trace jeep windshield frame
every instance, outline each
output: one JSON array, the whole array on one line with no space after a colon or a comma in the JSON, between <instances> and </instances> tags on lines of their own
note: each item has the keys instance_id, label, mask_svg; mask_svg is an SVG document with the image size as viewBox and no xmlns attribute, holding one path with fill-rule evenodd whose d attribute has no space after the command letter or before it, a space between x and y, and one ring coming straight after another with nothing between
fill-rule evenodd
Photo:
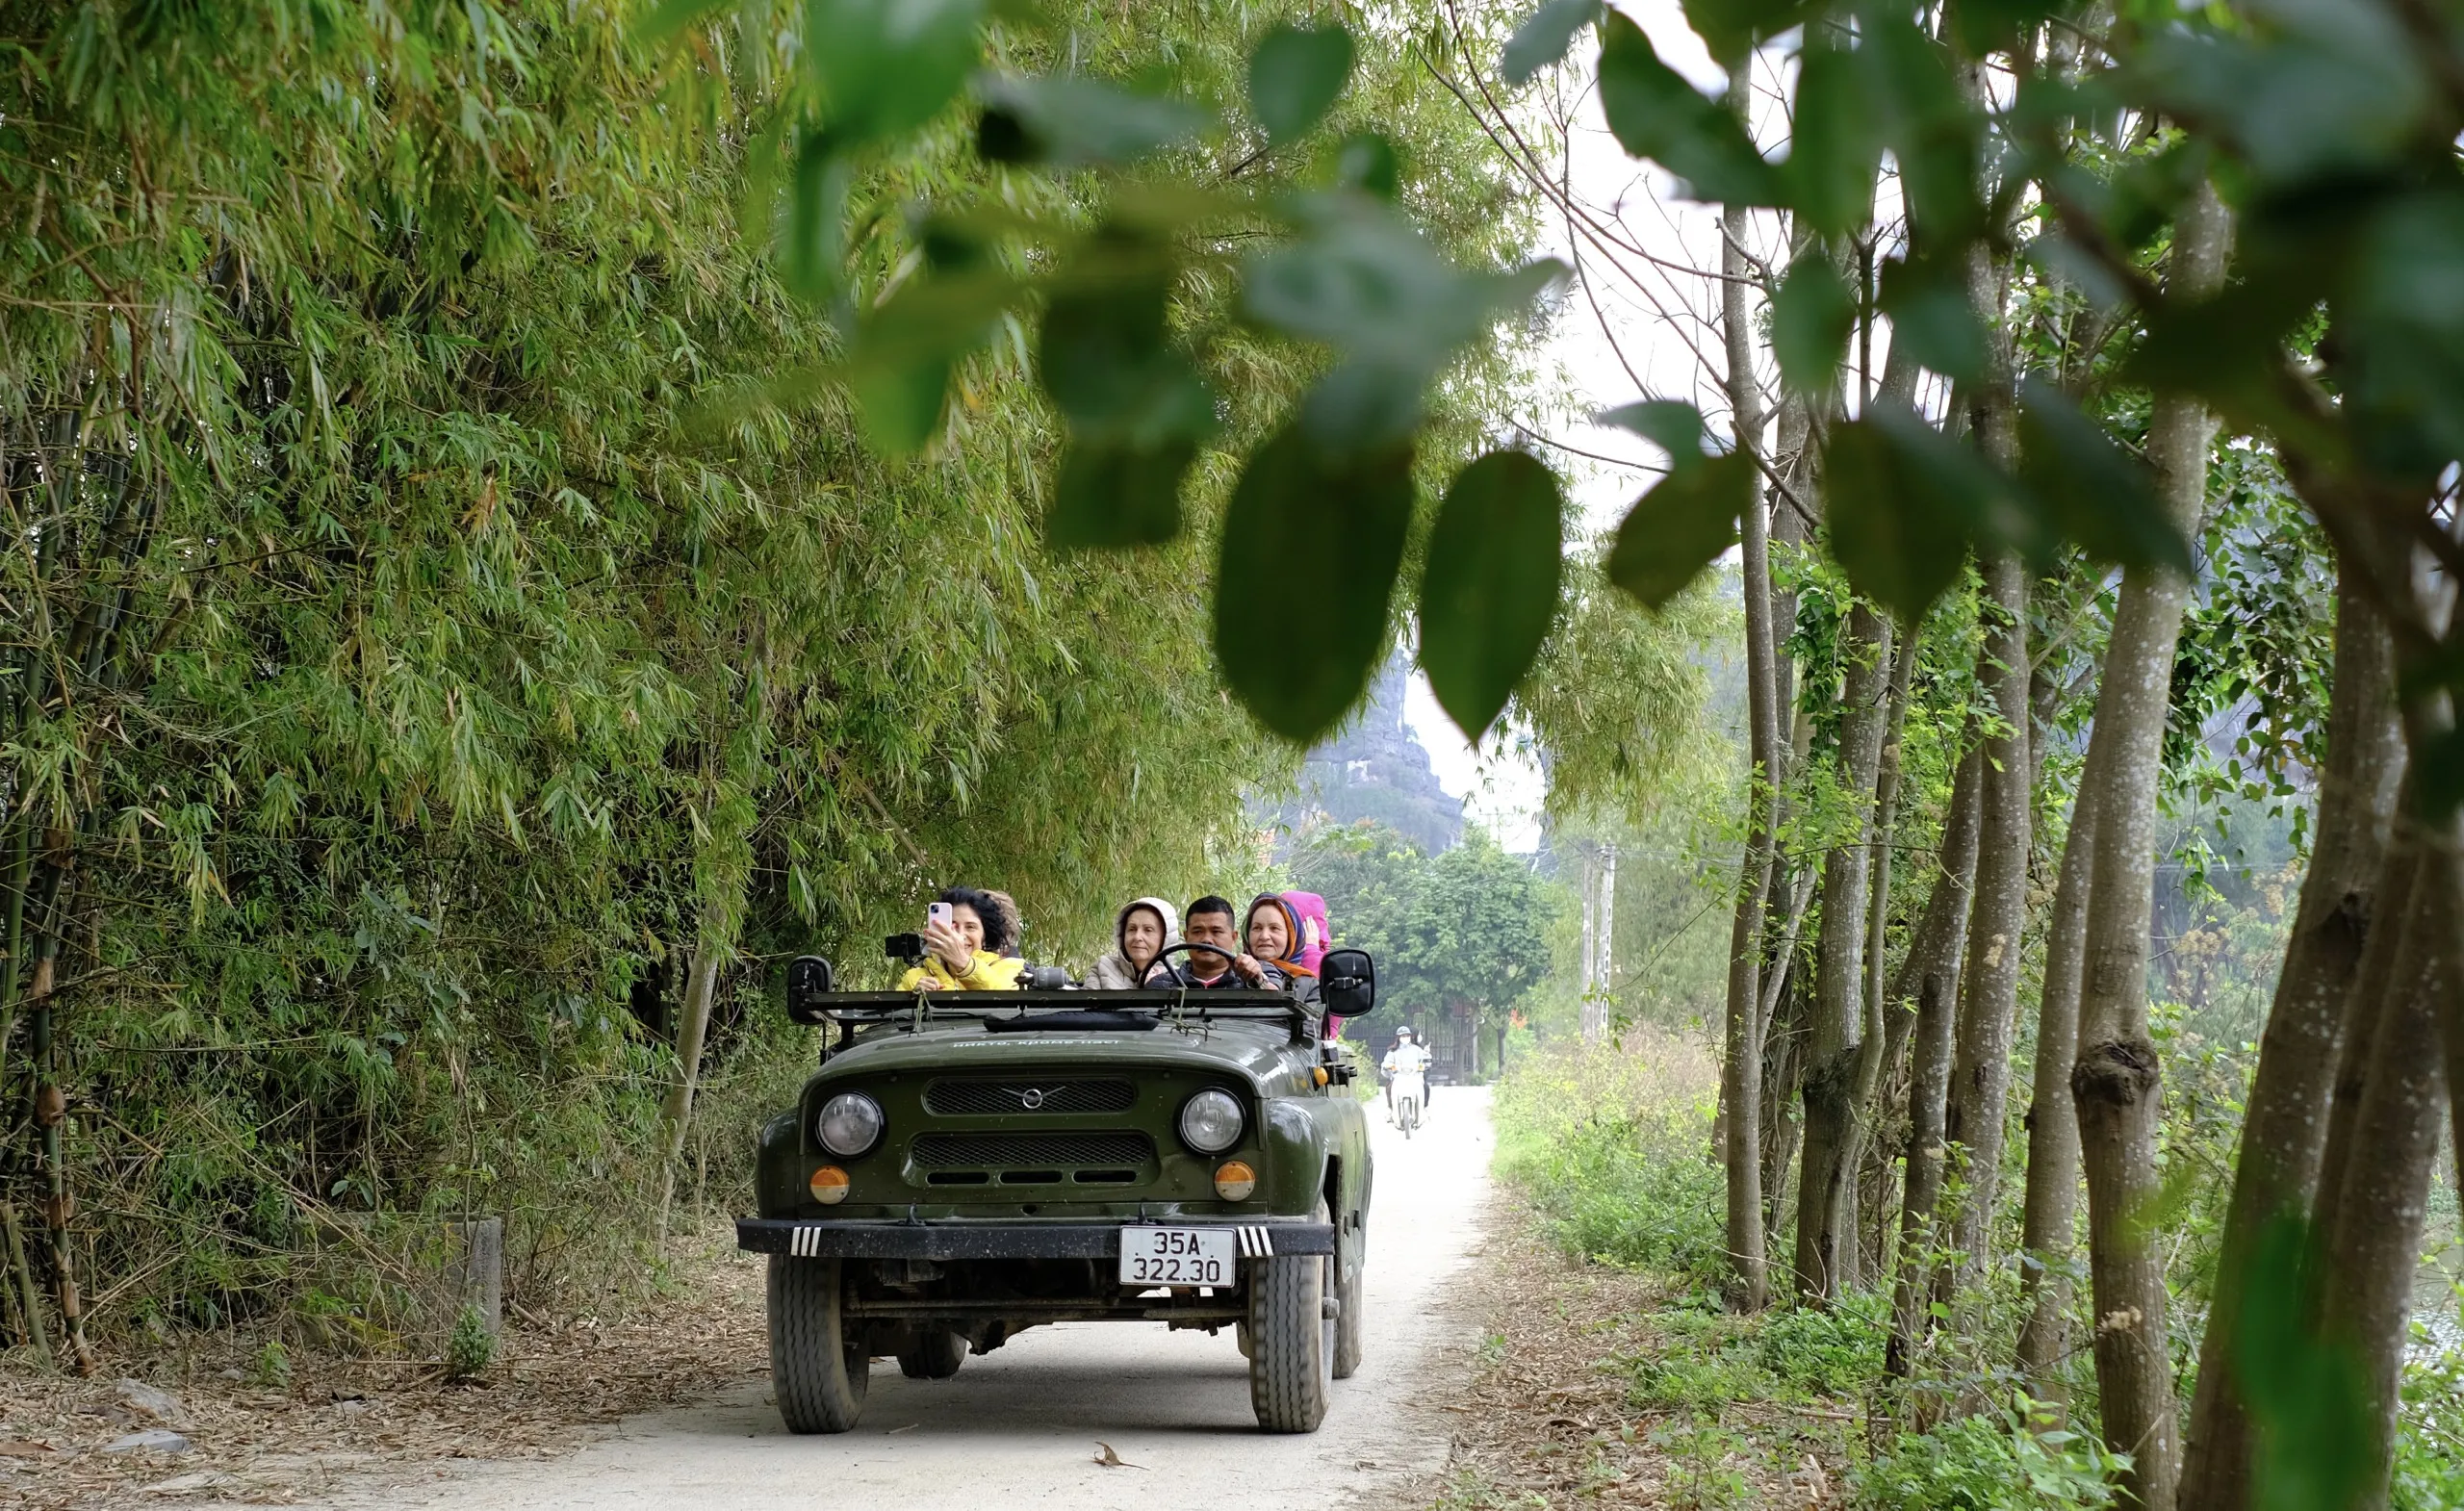
<instances>
[{"instance_id":1,"label":"jeep windshield frame","mask_svg":"<svg viewBox=\"0 0 2464 1511\"><path fill-rule=\"evenodd\" d=\"M1324 1016L1322 1011L1289 991L1270 989L1139 988L1122 990L881 991L819 993L810 1001L826 1019L844 1028L972 1019L1030 1023L1039 1012L1130 1012L1148 1014L1161 1022L1222 1020L1289 1021L1296 1038ZM1096 1025L1055 1023L1054 1031L1101 1032Z\"/></svg>"}]
</instances>

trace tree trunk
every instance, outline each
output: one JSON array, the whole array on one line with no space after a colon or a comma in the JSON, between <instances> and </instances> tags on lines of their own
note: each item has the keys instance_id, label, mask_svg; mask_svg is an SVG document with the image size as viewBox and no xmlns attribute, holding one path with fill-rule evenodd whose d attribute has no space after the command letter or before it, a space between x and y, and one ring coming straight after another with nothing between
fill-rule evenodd
<instances>
[{"instance_id":1,"label":"tree trunk","mask_svg":"<svg viewBox=\"0 0 2464 1511\"><path fill-rule=\"evenodd\" d=\"M2065 1319L2070 1293L2068 1269L2073 1258L2079 1181L2079 1133L2067 1079L2077 1055L2081 971L2085 952L2089 876L2095 845L2097 807L2074 805L2048 927L2032 1085L2023 1245L2029 1310L2016 1348L2016 1367L2034 1397L2066 1402L2066 1392L2053 1371L2069 1350ZM2080 790L2094 784L2091 773L2100 764L2092 736Z\"/></svg>"},{"instance_id":2,"label":"tree trunk","mask_svg":"<svg viewBox=\"0 0 2464 1511\"><path fill-rule=\"evenodd\" d=\"M1928 1329L1926 1276L1946 1157L1943 1129L1957 1000L1964 967L1966 922L1978 851L1984 763L1983 746L1970 744L1959 767L1945 819L1938 873L1929 901L1893 986L1894 1001L1914 995L1915 1012L1897 1015L1912 1022L1913 1059L1911 1075L1909 1130L1892 1331L1886 1350L1886 1370L1903 1379L1910 1372L1915 1345Z\"/></svg>"},{"instance_id":3,"label":"tree trunk","mask_svg":"<svg viewBox=\"0 0 2464 1511\"><path fill-rule=\"evenodd\" d=\"M2027 613L2030 584L2026 569L2013 556L1991 562L1986 576L1996 623L1988 630L1989 684L2002 716L1999 730L1988 740L1982 781L1980 844L1959 1014L1943 1125L1944 1142L1965 1151L1965 1196L1953 1216L1948 1234L1950 1246L1964 1256L1937 1275L1936 1298L1945 1299L1989 1259L1990 1226L1998 1185L2018 985L2032 819Z\"/></svg>"},{"instance_id":4,"label":"tree trunk","mask_svg":"<svg viewBox=\"0 0 2464 1511\"><path fill-rule=\"evenodd\" d=\"M1831 850L1823 865L1823 907L1803 1073L1804 1127L1795 1253L1796 1285L1801 1296L1827 1300L1839 1293L1842 1256L1853 1270L1854 1232L1841 1224L1854 1203L1845 1194L1853 1183L1858 1072L1864 1037L1865 959L1873 814L1868 808L1847 839ZM1840 786L1851 802L1865 804L1877 785L1887 709L1891 639L1887 624L1861 601L1850 612L1841 653L1848 662L1838 756Z\"/></svg>"},{"instance_id":5,"label":"tree trunk","mask_svg":"<svg viewBox=\"0 0 2464 1511\"><path fill-rule=\"evenodd\" d=\"M2079 800L2097 807L2098 844L2089 884L2088 966L2081 1006L2081 1049L2072 1076L2089 1191L2095 1358L2106 1444L2134 1457L2121 1488L2148 1511L2171 1511L2176 1492L2180 1433L2174 1411L2162 1256L2145 1217L2160 1196L2155 1152L2162 1094L2159 1062L2147 1029L2146 964L2153 884L2155 800L2174 655L2190 584L2171 572L2125 572L2095 713L2100 734L2113 742L2104 786ZM2169 395L2156 401L2146 448L2169 519L2188 535L2204 502L2214 422L2195 399ZM2202 183L2178 222L2167 292L2178 297L2200 297L2220 283L2230 223L2211 186Z\"/></svg>"},{"instance_id":6,"label":"tree trunk","mask_svg":"<svg viewBox=\"0 0 2464 1511\"><path fill-rule=\"evenodd\" d=\"M1836 1225L1842 1237L1837 1265L1837 1288L1843 1292L1860 1286L1867 1268L1861 1198L1888 1039L1884 1024L1885 961L1895 832L1901 774L1901 742L1917 647L1912 635L1893 659L1886 721L1875 784L1876 797L1864 949L1864 972L1861 987L1862 1033L1854 1077L1852 1117L1849 1124Z\"/></svg>"},{"instance_id":7,"label":"tree trunk","mask_svg":"<svg viewBox=\"0 0 2464 1511\"><path fill-rule=\"evenodd\" d=\"M1772 790L1779 776L1779 713L1769 565L1767 501L1758 481L1741 518L1753 789L1749 796L1750 819L1737 890L1727 991L1723 1095L1726 1108L1727 1240L1736 1303L1753 1312L1768 1304L1768 1287L1759 1161L1761 1139L1760 935L1773 871ZM1754 341L1742 243L1748 213L1741 207L1727 210L1723 314L1736 445L1751 453L1760 447L1761 397L1753 368Z\"/></svg>"},{"instance_id":8,"label":"tree trunk","mask_svg":"<svg viewBox=\"0 0 2464 1511\"><path fill-rule=\"evenodd\" d=\"M2407 1341L2411 1293L2420 1258L2428 1187L2444 1123L2446 1086L2440 1056L2441 1019L2464 994L2464 959L2459 959L2458 930L2464 926L2445 865L2420 864L2385 1007L2381 1012L2355 1123L2354 1148L2369 1153L2348 1165L2327 1233L2321 1328L2323 1339L2348 1346L2360 1363L2368 1436L2359 1448L2367 1468L2357 1511L2374 1511L2387 1504L2400 1378Z\"/></svg>"},{"instance_id":9,"label":"tree trunk","mask_svg":"<svg viewBox=\"0 0 2464 1511\"><path fill-rule=\"evenodd\" d=\"M2318 798L2314 842L2246 1107L2186 1442L2181 1495L2182 1511L2245 1511L2252 1497L2249 1420L2238 1387L2239 1343L2247 1265L2264 1226L2281 1215L2312 1216L2346 1017L2370 936L2395 934L2401 917L2384 910L2379 879L2403 756L2394 699L2393 650L2383 625L2349 571L2341 576L2326 759Z\"/></svg>"},{"instance_id":10,"label":"tree trunk","mask_svg":"<svg viewBox=\"0 0 2464 1511\"><path fill-rule=\"evenodd\" d=\"M664 1128L662 1169L661 1229L664 1234L674 1185L674 1175L686 1137L714 995L722 952L706 944L697 951L681 1008L676 1045L680 1075L666 1096L661 1116Z\"/></svg>"}]
</instances>

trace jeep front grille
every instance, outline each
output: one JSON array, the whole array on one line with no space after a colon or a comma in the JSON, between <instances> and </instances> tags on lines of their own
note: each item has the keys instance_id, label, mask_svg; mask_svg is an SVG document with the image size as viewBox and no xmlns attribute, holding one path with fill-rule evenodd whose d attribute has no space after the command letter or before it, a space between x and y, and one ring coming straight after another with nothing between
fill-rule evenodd
<instances>
[{"instance_id":1,"label":"jeep front grille","mask_svg":"<svg viewBox=\"0 0 2464 1511\"><path fill-rule=\"evenodd\" d=\"M1142 1132L1113 1132L999 1134L928 1133L915 1137L910 1146L910 1162L935 1185L1001 1183L1006 1184L1112 1184L1132 1182L1156 1160L1152 1140Z\"/></svg>"},{"instance_id":2,"label":"jeep front grille","mask_svg":"<svg viewBox=\"0 0 2464 1511\"><path fill-rule=\"evenodd\" d=\"M1056 1079L1038 1081L1012 1079L941 1079L930 1083L923 1097L927 1112L942 1115L992 1115L1027 1114L1091 1114L1126 1113L1138 1098L1133 1083L1120 1079Z\"/></svg>"}]
</instances>

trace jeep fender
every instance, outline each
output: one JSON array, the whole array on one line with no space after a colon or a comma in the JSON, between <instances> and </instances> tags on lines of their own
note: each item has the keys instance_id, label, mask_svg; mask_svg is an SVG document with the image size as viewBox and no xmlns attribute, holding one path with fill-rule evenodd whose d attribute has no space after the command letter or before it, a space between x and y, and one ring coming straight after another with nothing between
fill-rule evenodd
<instances>
[{"instance_id":1,"label":"jeep fender","mask_svg":"<svg viewBox=\"0 0 2464 1511\"><path fill-rule=\"evenodd\" d=\"M1280 1215L1306 1216L1323 1188L1328 1153L1325 1135L1306 1105L1296 1100L1271 1098L1262 1102L1262 1133L1265 1190L1270 1209Z\"/></svg>"}]
</instances>

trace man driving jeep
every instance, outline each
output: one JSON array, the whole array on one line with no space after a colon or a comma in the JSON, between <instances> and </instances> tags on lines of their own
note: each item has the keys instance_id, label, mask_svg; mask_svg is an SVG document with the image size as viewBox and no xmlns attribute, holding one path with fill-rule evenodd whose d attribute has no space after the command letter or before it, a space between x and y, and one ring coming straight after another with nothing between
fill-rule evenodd
<instances>
[{"instance_id":1,"label":"man driving jeep","mask_svg":"<svg viewBox=\"0 0 2464 1511\"><path fill-rule=\"evenodd\" d=\"M1184 941L1191 947L1185 961L1171 970L1172 985L1193 989L1288 989L1289 980L1284 972L1245 952L1238 935L1234 905L1226 898L1209 894L1192 902L1184 917Z\"/></svg>"}]
</instances>

